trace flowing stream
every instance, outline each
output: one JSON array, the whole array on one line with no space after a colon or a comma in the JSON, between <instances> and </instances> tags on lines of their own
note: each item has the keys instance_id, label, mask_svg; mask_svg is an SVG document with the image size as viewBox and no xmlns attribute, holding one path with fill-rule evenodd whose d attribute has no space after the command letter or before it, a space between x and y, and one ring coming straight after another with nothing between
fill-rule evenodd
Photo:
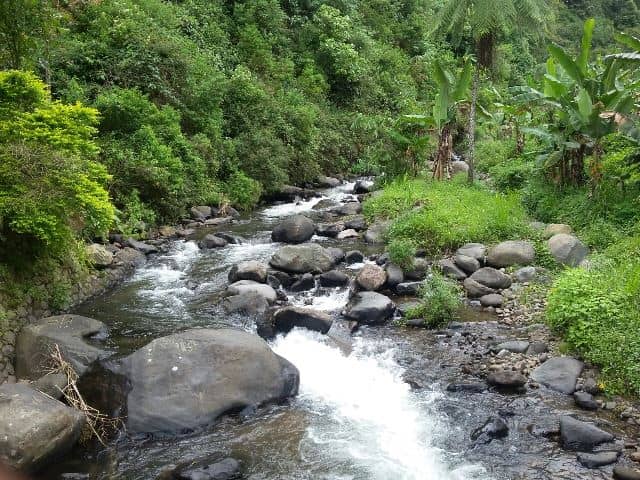
<instances>
[{"instance_id":1,"label":"flowing stream","mask_svg":"<svg viewBox=\"0 0 640 480\"><path fill-rule=\"evenodd\" d=\"M299 395L287 405L267 407L248 417L228 417L196 433L172 438L122 435L105 449L77 451L66 461L50 471L48 478L153 479L169 465L214 454L231 455L240 460L248 479L330 479L467 480L492 478L478 461L465 458L465 452L451 440L451 419L439 411L442 394L439 385L413 391L403 379L404 368L398 361L398 345L385 337L383 329L364 329L353 336L351 345L344 345L327 336L297 329L272 341L272 349L299 367L301 382ZM270 242L270 230L283 217L303 211L319 218L323 210L312 208L324 200L341 201L349 197L353 183L323 191L323 196L302 202L273 205L223 230L245 238L243 243L209 251L199 250L194 240L175 241L168 251L153 258L130 279L113 291L80 307L76 312L104 321L111 329L107 344L119 355L125 355L158 337L193 327L233 326L251 331L255 328L250 318L225 314L219 306L221 295L227 284L227 272L234 263L250 259L267 261L279 245ZM311 306L337 316L347 300L347 288L336 288L288 295L292 304ZM327 245L338 245L346 250L357 248L367 253L373 251L358 240L317 239Z\"/></svg>"}]
</instances>

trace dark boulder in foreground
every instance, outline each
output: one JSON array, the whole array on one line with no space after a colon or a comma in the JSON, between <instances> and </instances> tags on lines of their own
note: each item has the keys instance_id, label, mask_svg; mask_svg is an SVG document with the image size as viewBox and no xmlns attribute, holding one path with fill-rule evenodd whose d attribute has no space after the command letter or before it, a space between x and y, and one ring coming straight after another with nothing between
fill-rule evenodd
<instances>
[{"instance_id":1,"label":"dark boulder in foreground","mask_svg":"<svg viewBox=\"0 0 640 480\"><path fill-rule=\"evenodd\" d=\"M40 469L52 460L70 450L78 440L86 419L84 414L24 384L2 384L0 388L0 464L5 464L22 471L34 471Z\"/></svg>"},{"instance_id":2,"label":"dark boulder in foreground","mask_svg":"<svg viewBox=\"0 0 640 480\"><path fill-rule=\"evenodd\" d=\"M78 374L82 375L93 362L108 355L106 351L89 344L86 340L92 336L106 332L106 326L101 322L94 319L77 315L66 314L44 318L25 326L17 337L16 346L16 372L19 378L37 379L48 372L51 360L51 353L54 346L58 345L63 358L70 363Z\"/></svg>"},{"instance_id":3,"label":"dark boulder in foreground","mask_svg":"<svg viewBox=\"0 0 640 480\"><path fill-rule=\"evenodd\" d=\"M287 333L295 327L300 327L326 334L329 330L333 322L331 316L326 313L308 308L296 307L288 306L275 311L272 317L272 324L275 333Z\"/></svg>"},{"instance_id":4,"label":"dark boulder in foreground","mask_svg":"<svg viewBox=\"0 0 640 480\"><path fill-rule=\"evenodd\" d=\"M336 260L330 251L315 243L310 243L301 245L290 245L284 246L274 253L270 261L270 265L274 268L290 273L322 273L330 270L334 267Z\"/></svg>"},{"instance_id":5,"label":"dark boulder in foreground","mask_svg":"<svg viewBox=\"0 0 640 480\"><path fill-rule=\"evenodd\" d=\"M532 371L531 378L535 381L553 390L570 395L576 390L576 383L579 376L583 369L584 365L581 361L568 357L556 357L548 360Z\"/></svg>"},{"instance_id":6,"label":"dark boulder in foreground","mask_svg":"<svg viewBox=\"0 0 640 480\"><path fill-rule=\"evenodd\" d=\"M613 435L600 429L591 423L584 422L568 416L563 416L560 420L560 439L562 447L566 450L580 451L585 452L591 452L597 446L603 443L612 441L614 437Z\"/></svg>"},{"instance_id":7,"label":"dark boulder in foreground","mask_svg":"<svg viewBox=\"0 0 640 480\"><path fill-rule=\"evenodd\" d=\"M130 386L126 399L128 413L127 428L134 432L173 432L191 429L208 424L227 412L236 411L246 407L281 401L297 393L299 381L299 373L295 366L272 351L264 340L257 336L243 331L228 329L194 329L154 340L123 360L120 369Z\"/></svg>"}]
</instances>

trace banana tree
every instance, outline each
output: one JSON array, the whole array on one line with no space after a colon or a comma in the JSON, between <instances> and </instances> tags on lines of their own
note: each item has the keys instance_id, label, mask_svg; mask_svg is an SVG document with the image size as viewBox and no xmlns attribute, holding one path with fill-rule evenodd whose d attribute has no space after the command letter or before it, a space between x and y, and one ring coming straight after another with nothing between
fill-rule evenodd
<instances>
[{"instance_id":1,"label":"banana tree","mask_svg":"<svg viewBox=\"0 0 640 480\"><path fill-rule=\"evenodd\" d=\"M542 129L529 129L528 133L539 134L544 138L551 139L552 148L545 158L545 165L557 182L563 185L585 183L585 157L592 155L590 173L593 188L597 185L601 177L602 138L618 129L622 119L636 109L634 96L640 84L637 80L628 82L628 71L623 68L623 62L612 57L599 64L590 63L591 42L595 21L590 19L585 22L580 52L574 59L560 46L553 44L548 47L550 56L546 64L546 71L541 89L526 87L515 87L515 100L542 105L549 113L549 123Z\"/></svg>"}]
</instances>

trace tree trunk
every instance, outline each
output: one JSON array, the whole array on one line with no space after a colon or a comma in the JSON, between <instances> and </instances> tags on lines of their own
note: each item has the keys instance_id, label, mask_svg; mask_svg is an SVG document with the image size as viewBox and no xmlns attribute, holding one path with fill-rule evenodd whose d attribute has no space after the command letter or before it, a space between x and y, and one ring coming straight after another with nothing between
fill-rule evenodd
<instances>
[{"instance_id":1,"label":"tree trunk","mask_svg":"<svg viewBox=\"0 0 640 480\"><path fill-rule=\"evenodd\" d=\"M449 125L445 125L441 130L439 136L438 148L436 154L433 170L433 179L440 180L448 179L451 177L451 173L452 143L452 133Z\"/></svg>"},{"instance_id":2,"label":"tree trunk","mask_svg":"<svg viewBox=\"0 0 640 480\"><path fill-rule=\"evenodd\" d=\"M516 122L515 126L516 146L516 153L521 156L524 151L525 143L525 137L524 133L520 130L518 123Z\"/></svg>"},{"instance_id":3,"label":"tree trunk","mask_svg":"<svg viewBox=\"0 0 640 480\"><path fill-rule=\"evenodd\" d=\"M475 140L476 118L476 110L478 87L480 70L481 66L477 63L475 70L473 79L471 103L469 114L469 122L467 135L468 139L468 143L467 162L469 167L468 172L468 181L471 185L474 181L475 171Z\"/></svg>"}]
</instances>

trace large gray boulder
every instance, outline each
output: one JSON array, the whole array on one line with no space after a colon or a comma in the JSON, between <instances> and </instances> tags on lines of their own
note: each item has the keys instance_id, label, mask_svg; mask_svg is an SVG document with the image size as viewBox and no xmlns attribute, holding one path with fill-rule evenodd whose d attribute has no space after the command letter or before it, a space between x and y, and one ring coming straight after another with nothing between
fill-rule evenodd
<instances>
[{"instance_id":1,"label":"large gray boulder","mask_svg":"<svg viewBox=\"0 0 640 480\"><path fill-rule=\"evenodd\" d=\"M456 254L453 260L456 266L458 267L468 274L471 274L478 270L481 266L479 260L474 257L462 254Z\"/></svg>"},{"instance_id":2,"label":"large gray boulder","mask_svg":"<svg viewBox=\"0 0 640 480\"><path fill-rule=\"evenodd\" d=\"M277 297L277 293L271 286L250 280L241 280L232 284L228 287L226 292L228 296L257 295L262 297L270 304L276 301Z\"/></svg>"},{"instance_id":3,"label":"large gray boulder","mask_svg":"<svg viewBox=\"0 0 640 480\"><path fill-rule=\"evenodd\" d=\"M229 282L232 283L242 280L249 280L265 284L267 276L267 265L263 263L253 260L247 260L249 261L244 261L237 264L232 267L229 272L228 277Z\"/></svg>"},{"instance_id":4,"label":"large gray boulder","mask_svg":"<svg viewBox=\"0 0 640 480\"><path fill-rule=\"evenodd\" d=\"M317 181L319 186L327 188L333 188L339 186L342 182L338 179L333 177L323 176L322 175L318 177Z\"/></svg>"},{"instance_id":5,"label":"large gray boulder","mask_svg":"<svg viewBox=\"0 0 640 480\"><path fill-rule=\"evenodd\" d=\"M588 248L576 237L572 235L560 233L551 237L547 243L549 249L556 261L564 265L575 267L579 265L587 256L589 252Z\"/></svg>"},{"instance_id":6,"label":"large gray boulder","mask_svg":"<svg viewBox=\"0 0 640 480\"><path fill-rule=\"evenodd\" d=\"M273 242L279 242L297 244L308 241L313 235L316 228L312 220L305 216L301 215L294 215L284 220L273 229L271 237Z\"/></svg>"},{"instance_id":7,"label":"large gray boulder","mask_svg":"<svg viewBox=\"0 0 640 480\"><path fill-rule=\"evenodd\" d=\"M560 418L560 440L562 447L566 450L588 452L592 451L595 447L603 443L612 441L614 437L613 435L600 429L593 424L581 421L569 416L564 416Z\"/></svg>"},{"instance_id":8,"label":"large gray boulder","mask_svg":"<svg viewBox=\"0 0 640 480\"><path fill-rule=\"evenodd\" d=\"M375 187L374 181L364 179L360 179L355 182L354 186L353 193L358 194L364 194L369 193L373 191Z\"/></svg>"},{"instance_id":9,"label":"large gray boulder","mask_svg":"<svg viewBox=\"0 0 640 480\"><path fill-rule=\"evenodd\" d=\"M82 375L92 363L99 359L107 356L108 352L87 343L86 339L97 334L103 334L107 331L105 325L97 320L77 315L66 314L41 319L32 324L26 325L19 334L16 340L16 373L18 377L34 380L49 372L52 351L57 344L64 359L70 363L78 374Z\"/></svg>"},{"instance_id":10,"label":"large gray boulder","mask_svg":"<svg viewBox=\"0 0 640 480\"><path fill-rule=\"evenodd\" d=\"M128 238L125 242L126 246L134 249L146 255L152 254L158 252L158 248L145 242L139 241L132 238Z\"/></svg>"},{"instance_id":11,"label":"large gray boulder","mask_svg":"<svg viewBox=\"0 0 640 480\"><path fill-rule=\"evenodd\" d=\"M351 216L359 214L362 212L362 204L357 201L350 201L343 204L332 209L331 212L341 216Z\"/></svg>"},{"instance_id":12,"label":"large gray boulder","mask_svg":"<svg viewBox=\"0 0 640 480\"><path fill-rule=\"evenodd\" d=\"M377 221L370 225L366 231L364 236L364 240L368 243L373 244L380 244L384 243L384 237L388 230L391 223L390 221Z\"/></svg>"},{"instance_id":13,"label":"large gray boulder","mask_svg":"<svg viewBox=\"0 0 640 480\"><path fill-rule=\"evenodd\" d=\"M198 242L199 247L202 249L212 249L225 247L229 243L225 239L214 234L207 234L203 239Z\"/></svg>"},{"instance_id":14,"label":"large gray boulder","mask_svg":"<svg viewBox=\"0 0 640 480\"><path fill-rule=\"evenodd\" d=\"M345 311L345 316L358 322L364 324L382 324L392 317L395 309L395 305L387 296L374 292L357 292L347 304Z\"/></svg>"},{"instance_id":15,"label":"large gray boulder","mask_svg":"<svg viewBox=\"0 0 640 480\"><path fill-rule=\"evenodd\" d=\"M580 361L570 357L556 357L548 360L533 370L530 376L533 380L553 390L569 395L573 394L576 389L576 382L583 369L584 364Z\"/></svg>"},{"instance_id":16,"label":"large gray boulder","mask_svg":"<svg viewBox=\"0 0 640 480\"><path fill-rule=\"evenodd\" d=\"M300 327L326 334L331 327L333 320L331 316L326 313L308 308L288 306L280 309L274 312L272 319L273 328L275 333L287 333L295 327Z\"/></svg>"},{"instance_id":17,"label":"large gray boulder","mask_svg":"<svg viewBox=\"0 0 640 480\"><path fill-rule=\"evenodd\" d=\"M283 400L297 393L299 382L299 373L295 366L272 351L264 340L257 336L243 331L228 329L194 329L154 340L123 360L121 371L131 386L126 398L128 414L127 428L134 432L180 431L208 424L227 412Z\"/></svg>"},{"instance_id":18,"label":"large gray boulder","mask_svg":"<svg viewBox=\"0 0 640 480\"><path fill-rule=\"evenodd\" d=\"M469 298L479 298L488 295L496 293L496 290L480 283L475 280L471 278L464 279L463 286Z\"/></svg>"},{"instance_id":19,"label":"large gray boulder","mask_svg":"<svg viewBox=\"0 0 640 480\"><path fill-rule=\"evenodd\" d=\"M451 259L441 259L438 263L444 275L455 280L461 281L467 278L467 274ZM470 256L466 258L471 258Z\"/></svg>"},{"instance_id":20,"label":"large gray boulder","mask_svg":"<svg viewBox=\"0 0 640 480\"><path fill-rule=\"evenodd\" d=\"M474 272L470 277L471 279L481 284L493 289L503 289L511 287L511 277L503 272L491 267L484 267Z\"/></svg>"},{"instance_id":21,"label":"large gray boulder","mask_svg":"<svg viewBox=\"0 0 640 480\"><path fill-rule=\"evenodd\" d=\"M515 265L528 265L534 262L535 258L535 249L532 243L525 241L507 241L499 244L490 249L487 258L487 263L492 266L500 268Z\"/></svg>"},{"instance_id":22,"label":"large gray boulder","mask_svg":"<svg viewBox=\"0 0 640 480\"><path fill-rule=\"evenodd\" d=\"M387 278L387 273L383 268L377 265L369 264L365 264L356 277L356 282L361 289L369 291L376 291L380 289L385 285Z\"/></svg>"},{"instance_id":23,"label":"large gray boulder","mask_svg":"<svg viewBox=\"0 0 640 480\"><path fill-rule=\"evenodd\" d=\"M469 257L476 259L479 263L483 263L487 253L487 249L486 246L480 243L468 243L459 248L455 253L456 256L461 255Z\"/></svg>"},{"instance_id":24,"label":"large gray boulder","mask_svg":"<svg viewBox=\"0 0 640 480\"><path fill-rule=\"evenodd\" d=\"M254 292L250 293L246 293L241 295L234 295L226 297L223 301L223 307L227 313L242 313L250 315L258 315L264 313L269 309L270 303L264 296Z\"/></svg>"},{"instance_id":25,"label":"large gray boulder","mask_svg":"<svg viewBox=\"0 0 640 480\"><path fill-rule=\"evenodd\" d=\"M71 449L78 440L86 419L84 414L24 384L0 384L0 464L5 464L18 470L29 472L39 470L49 462Z\"/></svg>"},{"instance_id":26,"label":"large gray boulder","mask_svg":"<svg viewBox=\"0 0 640 480\"><path fill-rule=\"evenodd\" d=\"M291 273L322 273L331 270L335 264L335 257L328 250L317 244L311 243L302 245L292 245L284 246L274 253L270 261L270 265L274 268Z\"/></svg>"}]
</instances>

